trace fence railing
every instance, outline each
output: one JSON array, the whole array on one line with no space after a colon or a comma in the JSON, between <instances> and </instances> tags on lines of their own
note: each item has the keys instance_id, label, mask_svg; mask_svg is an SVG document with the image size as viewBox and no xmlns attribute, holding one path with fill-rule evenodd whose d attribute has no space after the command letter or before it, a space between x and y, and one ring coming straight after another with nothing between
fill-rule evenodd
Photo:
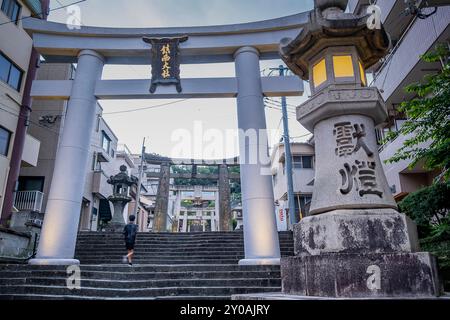
<instances>
[{"instance_id":1,"label":"fence railing","mask_svg":"<svg viewBox=\"0 0 450 320\"><path fill-rule=\"evenodd\" d=\"M43 198L44 194L42 192L38 191L18 191L20 192L16 192L15 203L15 207L20 211L28 211L41 212L42 208Z\"/></svg>"}]
</instances>

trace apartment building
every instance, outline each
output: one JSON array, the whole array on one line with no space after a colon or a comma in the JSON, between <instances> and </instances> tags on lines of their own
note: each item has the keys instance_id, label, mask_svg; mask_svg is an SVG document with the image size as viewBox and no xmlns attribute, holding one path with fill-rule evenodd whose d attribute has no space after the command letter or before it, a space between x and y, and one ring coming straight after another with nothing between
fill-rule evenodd
<instances>
[{"instance_id":1,"label":"apartment building","mask_svg":"<svg viewBox=\"0 0 450 320\"><path fill-rule=\"evenodd\" d=\"M29 0L0 0L0 212L2 212L2 222L6 223L9 218L14 199L17 175L20 166L36 166L41 141L30 133L26 133L28 123L27 118L29 111L25 101L29 95L30 83L34 73L34 66L29 59L37 59L37 55L32 55L32 40L22 26L23 19L31 16L41 18L46 18L46 10L49 1ZM5 201L5 210L2 209ZM29 72L30 64L32 67Z\"/></svg>"},{"instance_id":2,"label":"apartment building","mask_svg":"<svg viewBox=\"0 0 450 320\"><path fill-rule=\"evenodd\" d=\"M429 1L377 0L376 4L381 8L381 20L392 40L392 48L389 55L372 68L374 79L372 85L378 87L383 98L387 105L389 115L389 119L379 130L378 135L381 141L387 131L399 129L405 119L405 115L398 111L398 106L404 101L413 98L412 94L408 94L403 90L409 84L421 81L425 75L438 72L441 68L440 63L431 64L421 61L420 56L431 51L440 43L449 44L450 36L450 1ZM387 179L395 199L399 201L409 193L432 183L433 179L439 172L425 170L419 162L413 169L408 168L411 162L407 160L392 164L383 164ZM382 161L390 158L403 144L409 137L400 135L396 140L380 147L380 156ZM349 0L348 7L349 12L364 13L369 4L369 0ZM414 4L419 11L414 12ZM422 146L426 147L430 142L428 141Z\"/></svg>"},{"instance_id":3,"label":"apartment building","mask_svg":"<svg viewBox=\"0 0 450 320\"><path fill-rule=\"evenodd\" d=\"M297 142L291 143L292 163L295 203L295 221L297 222L303 217L308 215L310 201L312 197L314 178L314 163L315 159L314 152L314 145L310 142L303 143ZM274 146L271 155L271 170L273 182L275 205L275 213L277 220L277 226L279 231L288 230L289 224L288 195L286 164L286 159L284 143L280 143Z\"/></svg>"}]
</instances>

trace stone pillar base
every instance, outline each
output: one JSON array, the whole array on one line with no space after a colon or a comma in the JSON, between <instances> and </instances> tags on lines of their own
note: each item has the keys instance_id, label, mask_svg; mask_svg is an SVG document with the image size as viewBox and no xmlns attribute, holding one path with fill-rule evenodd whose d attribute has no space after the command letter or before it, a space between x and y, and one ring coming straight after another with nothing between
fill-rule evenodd
<instances>
[{"instance_id":1,"label":"stone pillar base","mask_svg":"<svg viewBox=\"0 0 450 320\"><path fill-rule=\"evenodd\" d=\"M258 259L243 259L239 261L239 265L280 265L280 258L262 258Z\"/></svg>"},{"instance_id":2,"label":"stone pillar base","mask_svg":"<svg viewBox=\"0 0 450 320\"><path fill-rule=\"evenodd\" d=\"M417 253L372 253L360 254L326 253L315 256L300 256L281 258L282 290L284 294L336 298L342 298L425 297L436 297L444 292L439 280L436 259L429 253L419 252Z\"/></svg>"},{"instance_id":3,"label":"stone pillar base","mask_svg":"<svg viewBox=\"0 0 450 320\"><path fill-rule=\"evenodd\" d=\"M48 265L60 265L65 266L76 265L80 265L80 261L76 259L68 259L48 258L36 258L28 261L29 266L30 265L43 265L41 266Z\"/></svg>"},{"instance_id":4,"label":"stone pillar base","mask_svg":"<svg viewBox=\"0 0 450 320\"><path fill-rule=\"evenodd\" d=\"M323 253L345 253L349 254L364 253L375 253L416 252L420 251L418 243L417 229L415 223L407 216L392 209L349 209L345 210L336 210L318 215L309 216L294 225L294 243L295 255L319 255Z\"/></svg>"}]
</instances>

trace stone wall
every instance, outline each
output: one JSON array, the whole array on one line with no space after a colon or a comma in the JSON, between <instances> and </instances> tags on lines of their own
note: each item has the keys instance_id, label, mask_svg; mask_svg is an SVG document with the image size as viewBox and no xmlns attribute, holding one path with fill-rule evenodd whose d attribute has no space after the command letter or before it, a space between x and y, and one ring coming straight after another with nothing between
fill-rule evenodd
<instances>
[{"instance_id":1,"label":"stone wall","mask_svg":"<svg viewBox=\"0 0 450 320\"><path fill-rule=\"evenodd\" d=\"M29 254L29 245L32 240L32 235L27 233L14 231L13 230L0 227L0 257L24 258Z\"/></svg>"}]
</instances>

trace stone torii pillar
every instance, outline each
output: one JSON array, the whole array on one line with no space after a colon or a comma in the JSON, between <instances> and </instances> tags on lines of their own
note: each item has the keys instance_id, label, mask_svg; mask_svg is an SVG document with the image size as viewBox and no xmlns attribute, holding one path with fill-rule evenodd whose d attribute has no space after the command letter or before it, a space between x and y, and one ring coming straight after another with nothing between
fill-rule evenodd
<instances>
[{"instance_id":1,"label":"stone torii pillar","mask_svg":"<svg viewBox=\"0 0 450 320\"><path fill-rule=\"evenodd\" d=\"M29 261L30 264L54 265L52 264L66 265L79 264L79 261L74 259L74 255L76 243L82 199L85 181L91 137L95 119L97 101L94 93L97 81L101 78L104 62L104 58L93 50L84 50L79 53L76 77L73 83L70 100L68 104L62 140L57 153L54 172L51 187L37 254L36 258Z\"/></svg>"},{"instance_id":2,"label":"stone torii pillar","mask_svg":"<svg viewBox=\"0 0 450 320\"><path fill-rule=\"evenodd\" d=\"M219 231L232 231L232 222L230 200L230 193L229 176L229 172L227 164L220 164L219 167L219 178L218 182L219 194Z\"/></svg>"},{"instance_id":3,"label":"stone torii pillar","mask_svg":"<svg viewBox=\"0 0 450 320\"><path fill-rule=\"evenodd\" d=\"M163 162L160 167L161 167L159 183L157 193L155 208L153 228L153 232L165 232L167 229L167 217L168 205L170 189L170 162Z\"/></svg>"},{"instance_id":4,"label":"stone torii pillar","mask_svg":"<svg viewBox=\"0 0 450 320\"><path fill-rule=\"evenodd\" d=\"M269 264L280 264L280 249L275 214L273 188L271 175L267 173L268 167L263 165L260 160L260 155L268 152L267 139L260 139L266 132L266 124L259 61L259 51L252 47L242 47L235 52L235 66L238 85L237 107L240 144L240 167L244 229L244 238L245 258L238 263L242 265ZM257 135L256 139L245 139L245 133ZM255 157L259 158L254 162L250 160Z\"/></svg>"},{"instance_id":5,"label":"stone torii pillar","mask_svg":"<svg viewBox=\"0 0 450 320\"><path fill-rule=\"evenodd\" d=\"M364 71L385 55L390 45L389 37L383 28L370 30L364 18L344 12L347 0L315 0L315 9L310 14L310 22L295 39L282 39L281 55L290 68L304 80L309 80L312 90L312 98L297 108L297 119L307 129L314 132L316 149L316 170L313 196L309 215L294 226L295 257L283 258L281 267L283 292L289 294L335 298L368 297L427 297L438 296L441 292L435 258L427 252L420 252L415 224L406 216L399 212L389 189L379 156L374 127L387 119L386 107L376 87L368 87Z\"/></svg>"}]
</instances>

